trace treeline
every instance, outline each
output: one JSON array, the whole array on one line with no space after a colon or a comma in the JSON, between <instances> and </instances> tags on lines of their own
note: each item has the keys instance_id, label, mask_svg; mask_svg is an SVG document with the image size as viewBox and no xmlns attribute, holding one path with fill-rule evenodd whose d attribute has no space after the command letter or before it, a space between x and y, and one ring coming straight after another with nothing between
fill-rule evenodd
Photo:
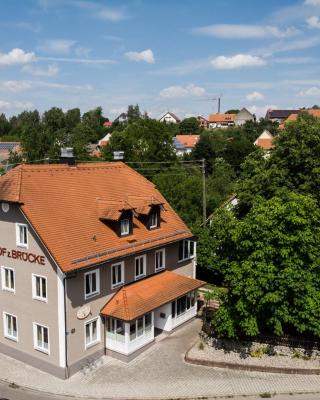
<instances>
[{"instance_id":1,"label":"treeline","mask_svg":"<svg viewBox=\"0 0 320 400\"><path fill-rule=\"evenodd\" d=\"M206 131L201 128L196 118L186 118L178 124L167 124L148 117L147 113L141 113L138 105L129 105L124 123L117 121L109 127L102 126L108 119L103 116L102 107L81 114L78 108L64 111L60 108L54 107L40 115L38 111L25 111L18 115L7 119L4 114L0 115L0 135L2 140L16 140L22 143L22 154L11 153L9 161L10 165L22 162L58 162L61 147L69 146L74 148L75 157L79 161L112 161L114 151L121 150L125 152L125 161L139 172L154 182L183 219L192 227L200 224L202 220L202 178L199 160L206 158L207 215L209 215L226 200L233 191L236 180L241 170L240 166L247 155L254 150L253 142L265 128L275 132L276 126L263 121L246 123L243 127ZM183 158L177 157L172 139L178 134L200 134L200 139L193 152ZM96 143L108 133L112 133L109 145L103 147L100 158L92 156L87 146Z\"/></svg>"},{"instance_id":2,"label":"treeline","mask_svg":"<svg viewBox=\"0 0 320 400\"><path fill-rule=\"evenodd\" d=\"M198 261L202 267L207 269L211 279L221 282L229 289L226 300L219 309L212 321L215 333L220 337L238 338L251 337L266 333L280 336L284 334L303 335L320 338L320 210L319 206L320 196L319 190L320 184L320 120L302 112L296 122L288 123L275 139L275 146L267 157L259 148L247 156L234 189L237 194L238 203L234 209L218 208L214 214L211 223L204 229L199 230Z\"/></svg>"}]
</instances>

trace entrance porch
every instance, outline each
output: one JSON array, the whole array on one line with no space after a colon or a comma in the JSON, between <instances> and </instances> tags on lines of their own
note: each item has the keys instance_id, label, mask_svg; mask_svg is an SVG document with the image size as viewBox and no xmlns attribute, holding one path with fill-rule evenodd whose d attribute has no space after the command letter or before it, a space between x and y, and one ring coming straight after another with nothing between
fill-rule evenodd
<instances>
[{"instance_id":1,"label":"entrance porch","mask_svg":"<svg viewBox=\"0 0 320 400\"><path fill-rule=\"evenodd\" d=\"M203 285L204 282L173 273L173 272L166 271L164 272L143 280L121 288L100 312L106 318L106 326L105 347L112 352L116 352L125 356L129 356L153 342L155 337L155 329L170 332L180 325L194 317L197 311L196 289Z\"/></svg>"}]
</instances>

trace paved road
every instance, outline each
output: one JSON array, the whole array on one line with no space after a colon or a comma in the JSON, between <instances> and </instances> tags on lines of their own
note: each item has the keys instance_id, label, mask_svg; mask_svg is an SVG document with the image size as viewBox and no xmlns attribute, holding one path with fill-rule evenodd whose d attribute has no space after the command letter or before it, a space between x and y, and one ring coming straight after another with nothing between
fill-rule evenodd
<instances>
[{"instance_id":1,"label":"paved road","mask_svg":"<svg viewBox=\"0 0 320 400\"><path fill-rule=\"evenodd\" d=\"M5 379L9 382L17 382L20 386L33 387L45 392L70 395L78 399L85 396L90 399L97 398L147 399L158 398L189 398L219 396L228 396L268 393L313 392L320 392L320 376L309 376L270 374L235 371L186 364L183 359L186 350L190 347L197 337L201 322L194 321L150 348L130 363L126 364L112 358L105 358L103 365L96 366L72 376L68 381L63 381L18 362L0 355L0 379ZM9 390L0 386L3 392L0 397L6 397L12 400L50 399L51 397L25 393L23 397L18 389ZM320 399L320 395L315 397L303 397L301 395L294 398L310 400ZM58 396L55 400L61 400Z\"/></svg>"},{"instance_id":2,"label":"paved road","mask_svg":"<svg viewBox=\"0 0 320 400\"><path fill-rule=\"evenodd\" d=\"M10 388L6 385L0 384L0 400L64 400L68 399L64 396L55 396L44 394L39 393L31 391L22 390L18 388L14 389ZM298 394L296 395L278 395L272 396L273 400L320 400L320 394ZM261 396L250 396L246 397L242 396L241 397L235 396L232 400L261 400ZM219 400L224 400L230 399L230 397L220 397ZM210 398L213 400L217 400L216 396L215 398ZM207 400L211 400L208 397Z\"/></svg>"}]
</instances>

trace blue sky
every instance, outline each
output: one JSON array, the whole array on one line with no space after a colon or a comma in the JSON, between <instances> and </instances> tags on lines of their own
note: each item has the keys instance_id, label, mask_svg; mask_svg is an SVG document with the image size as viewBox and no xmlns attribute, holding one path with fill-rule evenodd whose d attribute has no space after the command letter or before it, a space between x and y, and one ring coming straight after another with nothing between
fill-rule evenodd
<instances>
[{"instance_id":1,"label":"blue sky","mask_svg":"<svg viewBox=\"0 0 320 400\"><path fill-rule=\"evenodd\" d=\"M1 32L0 53L0 111L8 115L35 108L43 111L53 106L58 106L64 109L79 107L83 111L101 105L106 116L112 119L130 104L138 104L152 116L156 118L168 109L181 117L201 114L205 116L217 110L216 102L209 99L222 95L222 109L246 107L262 116L268 107L302 107L320 103L320 0L270 0L266 1L248 0L138 0L125 1L105 0L2 0L0 19Z\"/></svg>"}]
</instances>

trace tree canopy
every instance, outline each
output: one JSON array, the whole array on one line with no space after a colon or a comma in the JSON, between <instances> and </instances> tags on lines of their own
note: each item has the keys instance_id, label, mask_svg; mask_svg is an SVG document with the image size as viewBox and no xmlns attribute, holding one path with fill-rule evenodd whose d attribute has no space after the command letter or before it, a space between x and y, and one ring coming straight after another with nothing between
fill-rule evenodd
<instances>
[{"instance_id":1,"label":"tree canopy","mask_svg":"<svg viewBox=\"0 0 320 400\"><path fill-rule=\"evenodd\" d=\"M215 332L220 336L227 337L254 336L260 333L270 333L281 336L283 333L306 334L320 337L320 282L319 278L320 258L319 243L320 225L319 192L319 169L320 121L305 113L301 113L296 122L288 123L275 139L275 146L268 156L259 149L249 154L244 161L236 188L239 203L234 210L220 209L214 214L211 225L199 233L198 260L201 265L211 271L213 277L218 276L228 288L227 300L220 308L213 321Z\"/></svg>"}]
</instances>

